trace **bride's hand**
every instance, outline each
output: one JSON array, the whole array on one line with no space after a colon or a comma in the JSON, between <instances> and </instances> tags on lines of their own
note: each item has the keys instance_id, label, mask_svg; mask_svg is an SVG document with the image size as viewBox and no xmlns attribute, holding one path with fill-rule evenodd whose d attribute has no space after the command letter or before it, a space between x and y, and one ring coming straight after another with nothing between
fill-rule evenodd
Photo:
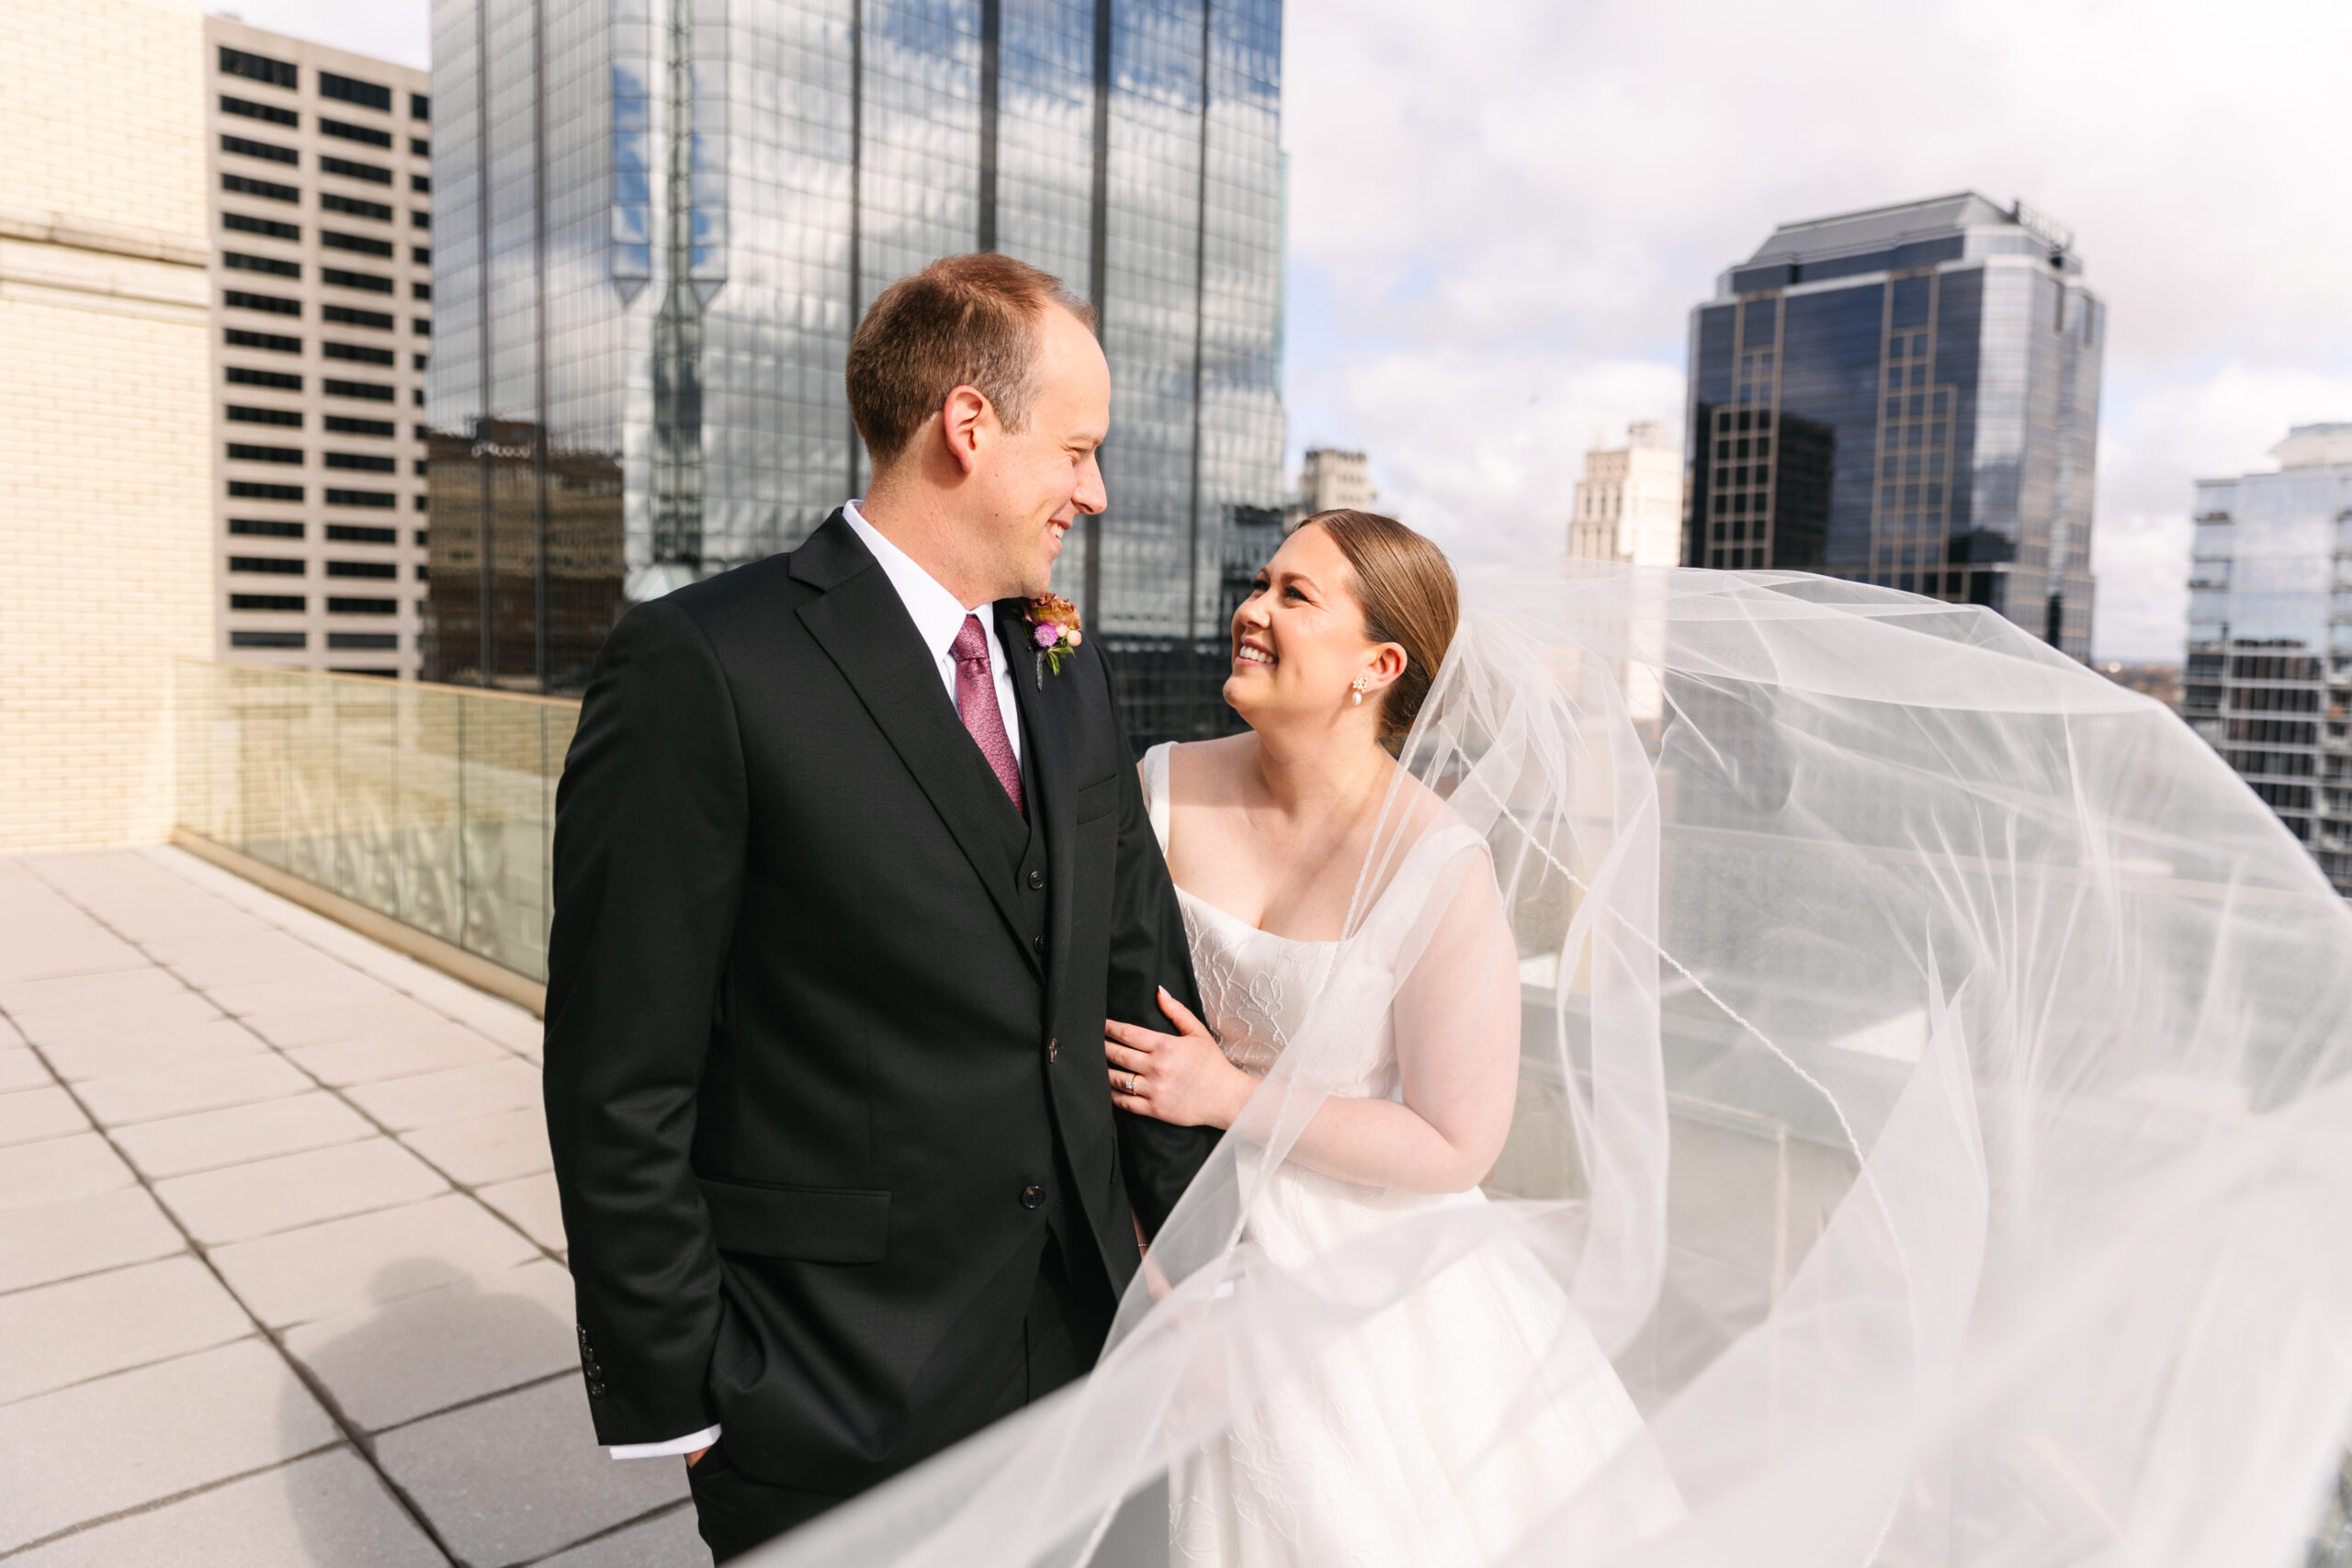
<instances>
[{"instance_id":1,"label":"bride's hand","mask_svg":"<svg viewBox=\"0 0 2352 1568\"><path fill-rule=\"evenodd\" d=\"M1114 1103L1119 1109L1180 1125L1230 1126L1260 1081L1230 1063L1205 1026L1163 987L1159 992L1159 1006L1179 1031L1172 1035L1117 1021L1106 1021L1105 1049Z\"/></svg>"}]
</instances>

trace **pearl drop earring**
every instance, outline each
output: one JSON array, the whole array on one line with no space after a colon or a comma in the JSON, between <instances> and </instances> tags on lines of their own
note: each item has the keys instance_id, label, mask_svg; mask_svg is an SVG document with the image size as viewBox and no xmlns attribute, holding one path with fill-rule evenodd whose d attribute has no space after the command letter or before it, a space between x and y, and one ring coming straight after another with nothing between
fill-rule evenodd
<instances>
[{"instance_id":1,"label":"pearl drop earring","mask_svg":"<svg viewBox=\"0 0 2352 1568\"><path fill-rule=\"evenodd\" d=\"M1369 684L1369 675L1361 672L1352 683L1352 694L1351 702L1360 706Z\"/></svg>"}]
</instances>

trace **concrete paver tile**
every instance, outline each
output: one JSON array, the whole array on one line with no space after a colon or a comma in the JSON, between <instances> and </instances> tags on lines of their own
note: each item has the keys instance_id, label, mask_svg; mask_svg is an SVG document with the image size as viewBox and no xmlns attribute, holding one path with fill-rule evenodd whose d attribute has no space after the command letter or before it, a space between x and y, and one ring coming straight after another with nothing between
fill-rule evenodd
<instances>
[{"instance_id":1,"label":"concrete paver tile","mask_svg":"<svg viewBox=\"0 0 2352 1568\"><path fill-rule=\"evenodd\" d=\"M541 1104L540 1072L527 1064L511 1059L357 1086L347 1091L352 1101L396 1132Z\"/></svg>"},{"instance_id":2,"label":"concrete paver tile","mask_svg":"<svg viewBox=\"0 0 2352 1568\"><path fill-rule=\"evenodd\" d=\"M63 1089L52 1086L17 1090L0 1095L0 1146L47 1139L89 1129L88 1121Z\"/></svg>"},{"instance_id":3,"label":"concrete paver tile","mask_svg":"<svg viewBox=\"0 0 2352 1568\"><path fill-rule=\"evenodd\" d=\"M137 948L92 925L80 930L62 932L37 929L0 931L0 982L13 983L143 968L149 961Z\"/></svg>"},{"instance_id":4,"label":"concrete paver tile","mask_svg":"<svg viewBox=\"0 0 2352 1568\"><path fill-rule=\"evenodd\" d=\"M286 1346L322 1384L345 1415L370 1433L558 1373L576 1376L579 1364L571 1281L566 1270L542 1258L502 1273L469 1279L356 1313L300 1325L287 1332Z\"/></svg>"},{"instance_id":5,"label":"concrete paver tile","mask_svg":"<svg viewBox=\"0 0 2352 1568\"><path fill-rule=\"evenodd\" d=\"M20 1048L25 1043L23 1036L10 1021L4 1017L0 1017L0 1048Z\"/></svg>"},{"instance_id":6,"label":"concrete paver tile","mask_svg":"<svg viewBox=\"0 0 2352 1568\"><path fill-rule=\"evenodd\" d=\"M66 1388L0 1408L0 1452L9 1456L9 1485L0 1493L0 1552L77 1524L282 1461L336 1440L336 1428L274 1348L255 1337Z\"/></svg>"},{"instance_id":7,"label":"concrete paver tile","mask_svg":"<svg viewBox=\"0 0 2352 1568\"><path fill-rule=\"evenodd\" d=\"M447 1562L369 1468L346 1447L338 1447L162 1506L78 1531L11 1560L21 1568L442 1568ZM636 1561L652 1565L664 1561L650 1555Z\"/></svg>"},{"instance_id":8,"label":"concrete paver tile","mask_svg":"<svg viewBox=\"0 0 2352 1568\"><path fill-rule=\"evenodd\" d=\"M157 1182L155 1193L197 1241L209 1247L342 1217L419 1201L448 1190L447 1183L413 1154L388 1139L374 1138L250 1162Z\"/></svg>"},{"instance_id":9,"label":"concrete paver tile","mask_svg":"<svg viewBox=\"0 0 2352 1568\"><path fill-rule=\"evenodd\" d=\"M171 944L173 952L155 951L153 955L165 963L187 983L207 990L242 981L284 978L345 971L347 966L278 930L265 927L217 940L209 933L202 943Z\"/></svg>"},{"instance_id":10,"label":"concrete paver tile","mask_svg":"<svg viewBox=\"0 0 2352 1568\"><path fill-rule=\"evenodd\" d=\"M17 1016L81 1010L96 1007L115 1007L184 996L187 988L172 975L148 963L134 951L128 949L137 966L107 972L78 974L28 980L0 981L0 1007Z\"/></svg>"},{"instance_id":11,"label":"concrete paver tile","mask_svg":"<svg viewBox=\"0 0 2352 1568\"><path fill-rule=\"evenodd\" d=\"M374 1125L332 1094L316 1090L290 1097L121 1127L113 1134L119 1150L151 1180L379 1136Z\"/></svg>"},{"instance_id":12,"label":"concrete paver tile","mask_svg":"<svg viewBox=\"0 0 2352 1568\"><path fill-rule=\"evenodd\" d=\"M541 1561L537 1568L711 1568L712 1559L697 1530L695 1511L690 1506L668 1511Z\"/></svg>"},{"instance_id":13,"label":"concrete paver tile","mask_svg":"<svg viewBox=\"0 0 2352 1568\"><path fill-rule=\"evenodd\" d=\"M616 1463L595 1443L583 1393L576 1381L564 1378L437 1416L385 1434L377 1442L378 1461L421 1508L458 1555L470 1562L527 1562L674 1501L686 1494L684 1464L656 1461Z\"/></svg>"},{"instance_id":14,"label":"concrete paver tile","mask_svg":"<svg viewBox=\"0 0 2352 1568\"><path fill-rule=\"evenodd\" d=\"M275 1328L349 1312L480 1274L509 1269L538 1255L536 1248L472 1199L455 1193L403 1207L362 1214L222 1247L210 1253L211 1261L248 1309Z\"/></svg>"},{"instance_id":15,"label":"concrete paver tile","mask_svg":"<svg viewBox=\"0 0 2352 1568\"><path fill-rule=\"evenodd\" d=\"M567 1249L557 1184L551 1171L476 1189L476 1196L513 1223L539 1245L560 1254Z\"/></svg>"},{"instance_id":16,"label":"concrete paver tile","mask_svg":"<svg viewBox=\"0 0 2352 1568\"><path fill-rule=\"evenodd\" d=\"M405 1143L457 1181L471 1188L552 1169L552 1164L543 1111L537 1106L419 1129L401 1135Z\"/></svg>"},{"instance_id":17,"label":"concrete paver tile","mask_svg":"<svg viewBox=\"0 0 2352 1568\"><path fill-rule=\"evenodd\" d=\"M257 1033L281 1048L315 1044L383 1032L389 1029L440 1022L440 1016L404 997L396 995L365 1006L341 1001L315 1003L247 1015L245 1021Z\"/></svg>"},{"instance_id":18,"label":"concrete paver tile","mask_svg":"<svg viewBox=\"0 0 2352 1568\"><path fill-rule=\"evenodd\" d=\"M8 1046L0 1041L0 1093L51 1085L55 1080L32 1050L20 1045ZM6 1028L5 1022L0 1022L0 1028Z\"/></svg>"},{"instance_id":19,"label":"concrete paver tile","mask_svg":"<svg viewBox=\"0 0 2352 1568\"><path fill-rule=\"evenodd\" d=\"M469 1030L453 1022L436 1021L429 1024L364 1034L340 1041L288 1049L288 1057L325 1083L339 1088L455 1067L511 1059L507 1053Z\"/></svg>"},{"instance_id":20,"label":"concrete paver tile","mask_svg":"<svg viewBox=\"0 0 2352 1568\"><path fill-rule=\"evenodd\" d=\"M263 1054L195 1066L124 1074L85 1080L76 1087L102 1125L118 1126L227 1106L288 1097L314 1089L313 1082L276 1055Z\"/></svg>"},{"instance_id":21,"label":"concrete paver tile","mask_svg":"<svg viewBox=\"0 0 2352 1568\"><path fill-rule=\"evenodd\" d=\"M544 1022L526 1010L478 991L462 998L449 998L447 1010L463 1023L503 1045L537 1060L541 1053ZM435 1005L440 1005L440 998L427 998Z\"/></svg>"},{"instance_id":22,"label":"concrete paver tile","mask_svg":"<svg viewBox=\"0 0 2352 1568\"><path fill-rule=\"evenodd\" d=\"M25 1208L96 1194L132 1185L136 1179L98 1134L85 1133L0 1149L0 1210Z\"/></svg>"},{"instance_id":23,"label":"concrete paver tile","mask_svg":"<svg viewBox=\"0 0 2352 1568\"><path fill-rule=\"evenodd\" d=\"M234 1021L220 1018L192 1025L130 1031L118 1036L44 1044L43 1054L67 1083L130 1073L195 1067L267 1053L268 1045Z\"/></svg>"},{"instance_id":24,"label":"concrete paver tile","mask_svg":"<svg viewBox=\"0 0 2352 1568\"><path fill-rule=\"evenodd\" d=\"M202 1263L184 1255L0 1296L0 1344L9 1348L0 1359L0 1405L124 1370L243 1338L254 1332L250 1319Z\"/></svg>"},{"instance_id":25,"label":"concrete paver tile","mask_svg":"<svg viewBox=\"0 0 2352 1568\"><path fill-rule=\"evenodd\" d=\"M13 1291L185 1251L186 1241L145 1190L130 1187L98 1195L0 1212L0 1292Z\"/></svg>"},{"instance_id":26,"label":"concrete paver tile","mask_svg":"<svg viewBox=\"0 0 2352 1568\"><path fill-rule=\"evenodd\" d=\"M35 1044L52 1045L106 1039L123 1034L182 1030L219 1019L221 1013L196 992L182 989L168 995L144 996L116 1002L38 1012L12 1010L12 1016L24 1035ZM152 971L124 971L128 974L160 973Z\"/></svg>"},{"instance_id":27,"label":"concrete paver tile","mask_svg":"<svg viewBox=\"0 0 2352 1568\"><path fill-rule=\"evenodd\" d=\"M268 975L208 987L205 993L215 1004L232 1016L279 1013L310 1007L340 1006L366 1010L399 996L392 988L344 964L332 964L306 974Z\"/></svg>"}]
</instances>

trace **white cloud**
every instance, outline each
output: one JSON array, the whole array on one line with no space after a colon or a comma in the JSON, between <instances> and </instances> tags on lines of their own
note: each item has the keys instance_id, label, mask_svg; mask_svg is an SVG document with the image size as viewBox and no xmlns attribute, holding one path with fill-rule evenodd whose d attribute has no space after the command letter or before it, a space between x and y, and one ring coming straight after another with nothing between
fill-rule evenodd
<instances>
[{"instance_id":1,"label":"white cloud","mask_svg":"<svg viewBox=\"0 0 2352 1568\"><path fill-rule=\"evenodd\" d=\"M2352 416L2352 293L2341 286L2352 210L2333 197L2352 151L2335 77L2352 51L2352 7L2269 0L2232 6L2059 0L1937 0L1900 7L1847 0L1789 6L1621 0L1499 0L1471 10L1413 0L1292 0L1287 9L1285 136L1292 153L1293 296L1316 307L1291 342L1289 388L1294 443L1328 438L1364 446L1394 503L1454 544L1555 540L1592 421L1679 411L1688 311L1780 221L1958 190L2025 199L2075 227L2091 285L2110 306L2095 553L2103 657L2178 656L2190 478L2257 467L2289 423ZM1547 368L1567 409L1526 399Z\"/></svg>"}]
</instances>

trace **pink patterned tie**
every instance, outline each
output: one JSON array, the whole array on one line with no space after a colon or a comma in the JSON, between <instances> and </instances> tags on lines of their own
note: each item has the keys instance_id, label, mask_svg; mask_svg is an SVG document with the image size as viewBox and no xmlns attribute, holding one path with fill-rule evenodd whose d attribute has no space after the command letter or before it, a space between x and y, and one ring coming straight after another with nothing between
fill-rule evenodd
<instances>
[{"instance_id":1,"label":"pink patterned tie","mask_svg":"<svg viewBox=\"0 0 2352 1568\"><path fill-rule=\"evenodd\" d=\"M987 637L976 615L967 615L950 649L956 666L956 702L962 720L1017 810L1025 817L1019 768L1005 729L993 680Z\"/></svg>"}]
</instances>

